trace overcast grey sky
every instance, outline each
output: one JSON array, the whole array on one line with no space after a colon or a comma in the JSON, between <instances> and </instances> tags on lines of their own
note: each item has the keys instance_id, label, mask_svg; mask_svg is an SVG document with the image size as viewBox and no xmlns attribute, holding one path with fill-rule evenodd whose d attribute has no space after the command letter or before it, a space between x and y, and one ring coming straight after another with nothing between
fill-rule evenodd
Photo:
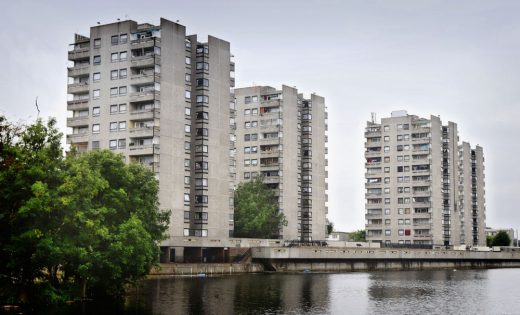
<instances>
[{"instance_id":1,"label":"overcast grey sky","mask_svg":"<svg viewBox=\"0 0 520 315\"><path fill-rule=\"evenodd\" d=\"M390 0L328 1L319 0L309 1L205 1L142 1L18 1L4 1L0 14L0 39L4 64L0 80L3 91L0 101L0 111L11 119L32 121L36 116L33 99L38 95L42 117L56 116L60 127L65 132L67 47L75 32L88 35L90 26L127 18L142 22L158 23L160 16L186 25L188 33L209 34L230 41L235 58L237 87L254 84L278 86L285 84L296 87L307 94L314 92L325 97L329 112L329 217L340 231L364 228L364 182L363 135L365 123L374 111L378 117L388 116L392 110L405 109L411 114L426 116L433 114L458 123L461 140L484 146L486 174L487 226L519 228L520 216L516 195L520 190L520 87L520 1L449 1Z\"/></svg>"}]
</instances>

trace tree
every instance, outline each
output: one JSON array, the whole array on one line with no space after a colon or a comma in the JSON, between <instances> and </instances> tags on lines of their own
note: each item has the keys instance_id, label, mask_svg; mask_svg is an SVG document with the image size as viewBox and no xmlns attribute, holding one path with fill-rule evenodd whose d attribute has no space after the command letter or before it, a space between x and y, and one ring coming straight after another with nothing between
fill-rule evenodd
<instances>
[{"instance_id":1,"label":"tree","mask_svg":"<svg viewBox=\"0 0 520 315\"><path fill-rule=\"evenodd\" d=\"M354 242L366 242L366 231L364 230L358 230L354 232L351 232L350 235L350 239Z\"/></svg>"},{"instance_id":2,"label":"tree","mask_svg":"<svg viewBox=\"0 0 520 315\"><path fill-rule=\"evenodd\" d=\"M493 238L491 245L492 246L510 246L511 244L511 239L507 232L502 230L501 230L497 232L497 233Z\"/></svg>"},{"instance_id":3,"label":"tree","mask_svg":"<svg viewBox=\"0 0 520 315\"><path fill-rule=\"evenodd\" d=\"M61 135L55 127L55 120L51 118L45 126L41 120L28 127L13 125L0 116L0 228L4 231L0 235L0 300L5 302L30 301L54 302L75 297L91 297L103 295L120 296L126 285L131 284L145 276L158 259L158 242L163 239L168 223L169 213L158 209L158 184L152 172L137 164L126 165L120 156L108 151L95 151L80 155L73 154L65 159L60 144Z\"/></svg>"},{"instance_id":4,"label":"tree","mask_svg":"<svg viewBox=\"0 0 520 315\"><path fill-rule=\"evenodd\" d=\"M491 247L493 242L494 237L491 235L487 235L486 238L486 246Z\"/></svg>"},{"instance_id":5,"label":"tree","mask_svg":"<svg viewBox=\"0 0 520 315\"><path fill-rule=\"evenodd\" d=\"M334 223L329 221L330 220L326 219L326 234L329 235L333 232L334 228Z\"/></svg>"},{"instance_id":6,"label":"tree","mask_svg":"<svg viewBox=\"0 0 520 315\"><path fill-rule=\"evenodd\" d=\"M243 182L239 184L235 192L234 197L235 214L234 234L235 237L255 238L275 238L279 237L279 230L281 226L286 226L287 222L284 215L279 211L277 199L273 190L268 188L263 182L262 176L247 182Z\"/></svg>"}]
</instances>

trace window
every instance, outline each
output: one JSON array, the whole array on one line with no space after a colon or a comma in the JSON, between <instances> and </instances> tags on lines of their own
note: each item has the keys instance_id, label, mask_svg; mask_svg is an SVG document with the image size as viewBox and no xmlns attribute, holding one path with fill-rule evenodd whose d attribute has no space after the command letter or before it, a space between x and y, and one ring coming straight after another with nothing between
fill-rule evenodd
<instances>
[{"instance_id":1,"label":"window","mask_svg":"<svg viewBox=\"0 0 520 315\"><path fill-rule=\"evenodd\" d=\"M191 165L190 160L191 159L185 159L184 162L184 167L186 168L190 168L190 163Z\"/></svg>"},{"instance_id":2,"label":"window","mask_svg":"<svg viewBox=\"0 0 520 315\"><path fill-rule=\"evenodd\" d=\"M384 152L389 152L390 151L390 147L388 146L384 146Z\"/></svg>"},{"instance_id":3,"label":"window","mask_svg":"<svg viewBox=\"0 0 520 315\"><path fill-rule=\"evenodd\" d=\"M257 146L253 146L252 148L251 146L251 153L257 153L258 147Z\"/></svg>"},{"instance_id":4,"label":"window","mask_svg":"<svg viewBox=\"0 0 520 315\"><path fill-rule=\"evenodd\" d=\"M101 46L101 39L99 38L95 39L94 38L94 42L93 44L94 48L100 48Z\"/></svg>"},{"instance_id":5,"label":"window","mask_svg":"<svg viewBox=\"0 0 520 315\"><path fill-rule=\"evenodd\" d=\"M111 44L114 45L118 45L119 43L119 36L117 35L115 35L111 37Z\"/></svg>"},{"instance_id":6,"label":"window","mask_svg":"<svg viewBox=\"0 0 520 315\"><path fill-rule=\"evenodd\" d=\"M92 116L99 116L100 114L100 107L93 107L92 112Z\"/></svg>"},{"instance_id":7,"label":"window","mask_svg":"<svg viewBox=\"0 0 520 315\"><path fill-rule=\"evenodd\" d=\"M384 202L386 203L384 204L390 204L390 198L385 198Z\"/></svg>"},{"instance_id":8,"label":"window","mask_svg":"<svg viewBox=\"0 0 520 315\"><path fill-rule=\"evenodd\" d=\"M98 99L100 96L100 90L98 89L94 90L93 91L93 99Z\"/></svg>"},{"instance_id":9,"label":"window","mask_svg":"<svg viewBox=\"0 0 520 315\"><path fill-rule=\"evenodd\" d=\"M119 72L119 78L122 79L126 78L127 76L127 70L126 68L124 69L120 69Z\"/></svg>"},{"instance_id":10,"label":"window","mask_svg":"<svg viewBox=\"0 0 520 315\"><path fill-rule=\"evenodd\" d=\"M385 231L385 236L390 236L391 234L391 230L387 229Z\"/></svg>"},{"instance_id":11,"label":"window","mask_svg":"<svg viewBox=\"0 0 520 315\"><path fill-rule=\"evenodd\" d=\"M251 150L250 147L244 147L244 154L250 154Z\"/></svg>"},{"instance_id":12,"label":"window","mask_svg":"<svg viewBox=\"0 0 520 315\"><path fill-rule=\"evenodd\" d=\"M126 121L121 121L120 123L119 121L118 127L120 131L126 130Z\"/></svg>"},{"instance_id":13,"label":"window","mask_svg":"<svg viewBox=\"0 0 520 315\"><path fill-rule=\"evenodd\" d=\"M206 195L196 195L195 198L195 203L198 204L207 204L208 202L208 196Z\"/></svg>"},{"instance_id":14,"label":"window","mask_svg":"<svg viewBox=\"0 0 520 315\"><path fill-rule=\"evenodd\" d=\"M98 73L93 73L93 82L97 82L100 81L100 72L96 72Z\"/></svg>"},{"instance_id":15,"label":"window","mask_svg":"<svg viewBox=\"0 0 520 315\"><path fill-rule=\"evenodd\" d=\"M390 157L384 157L384 161L385 163L389 163L390 161Z\"/></svg>"},{"instance_id":16,"label":"window","mask_svg":"<svg viewBox=\"0 0 520 315\"><path fill-rule=\"evenodd\" d=\"M99 55L97 55L93 57L93 64L96 65L100 65L101 63L101 56Z\"/></svg>"},{"instance_id":17,"label":"window","mask_svg":"<svg viewBox=\"0 0 520 315\"><path fill-rule=\"evenodd\" d=\"M207 153L208 151L208 146L206 145L196 145L195 150L196 153Z\"/></svg>"},{"instance_id":18,"label":"window","mask_svg":"<svg viewBox=\"0 0 520 315\"><path fill-rule=\"evenodd\" d=\"M190 229L188 228L184 228L183 233L184 236L189 236L190 234Z\"/></svg>"},{"instance_id":19,"label":"window","mask_svg":"<svg viewBox=\"0 0 520 315\"><path fill-rule=\"evenodd\" d=\"M390 141L390 137L389 136L385 136L384 138L384 142L389 142Z\"/></svg>"},{"instance_id":20,"label":"window","mask_svg":"<svg viewBox=\"0 0 520 315\"><path fill-rule=\"evenodd\" d=\"M385 167L384 170L385 173L389 173L390 171L390 167Z\"/></svg>"},{"instance_id":21,"label":"window","mask_svg":"<svg viewBox=\"0 0 520 315\"><path fill-rule=\"evenodd\" d=\"M390 188L384 188L384 193L386 194L390 194Z\"/></svg>"},{"instance_id":22,"label":"window","mask_svg":"<svg viewBox=\"0 0 520 315\"><path fill-rule=\"evenodd\" d=\"M91 146L91 147L93 150L101 148L100 147L100 141L92 141Z\"/></svg>"},{"instance_id":23,"label":"window","mask_svg":"<svg viewBox=\"0 0 520 315\"><path fill-rule=\"evenodd\" d=\"M187 90L185 92L185 97L186 99L190 99L191 97L191 92Z\"/></svg>"},{"instance_id":24,"label":"window","mask_svg":"<svg viewBox=\"0 0 520 315\"><path fill-rule=\"evenodd\" d=\"M195 185L198 186L207 187L208 185L208 179L204 178L200 178L202 179L195 179Z\"/></svg>"},{"instance_id":25,"label":"window","mask_svg":"<svg viewBox=\"0 0 520 315\"><path fill-rule=\"evenodd\" d=\"M384 183L390 183L390 178L389 177L385 177L384 179Z\"/></svg>"},{"instance_id":26,"label":"window","mask_svg":"<svg viewBox=\"0 0 520 315\"><path fill-rule=\"evenodd\" d=\"M385 125L383 129L385 131L389 131L390 129L389 125Z\"/></svg>"},{"instance_id":27,"label":"window","mask_svg":"<svg viewBox=\"0 0 520 315\"><path fill-rule=\"evenodd\" d=\"M196 131L196 135L199 136L203 136L207 137L208 135L208 129L206 128L197 128Z\"/></svg>"},{"instance_id":28,"label":"window","mask_svg":"<svg viewBox=\"0 0 520 315\"><path fill-rule=\"evenodd\" d=\"M197 62L196 65L196 70L203 70L208 71L209 69L209 64L205 62Z\"/></svg>"},{"instance_id":29,"label":"window","mask_svg":"<svg viewBox=\"0 0 520 315\"><path fill-rule=\"evenodd\" d=\"M118 70L112 70L111 73L111 80L114 80L118 79Z\"/></svg>"},{"instance_id":30,"label":"window","mask_svg":"<svg viewBox=\"0 0 520 315\"><path fill-rule=\"evenodd\" d=\"M128 42L128 35L126 34L121 34L119 39L119 43L122 44L124 44Z\"/></svg>"},{"instance_id":31,"label":"window","mask_svg":"<svg viewBox=\"0 0 520 315\"><path fill-rule=\"evenodd\" d=\"M184 196L184 200L185 202L189 202L190 200L190 195L187 193L185 193Z\"/></svg>"},{"instance_id":32,"label":"window","mask_svg":"<svg viewBox=\"0 0 520 315\"><path fill-rule=\"evenodd\" d=\"M119 139L118 142L118 148L121 149L125 149L126 147L126 139Z\"/></svg>"},{"instance_id":33,"label":"window","mask_svg":"<svg viewBox=\"0 0 520 315\"><path fill-rule=\"evenodd\" d=\"M116 86L115 88L111 88L110 91L110 95L113 96L117 96L118 92L118 88Z\"/></svg>"},{"instance_id":34,"label":"window","mask_svg":"<svg viewBox=\"0 0 520 315\"><path fill-rule=\"evenodd\" d=\"M127 110L127 104L119 104L119 112L122 113L126 112Z\"/></svg>"},{"instance_id":35,"label":"window","mask_svg":"<svg viewBox=\"0 0 520 315\"><path fill-rule=\"evenodd\" d=\"M247 104L251 103L251 97L250 96L246 96L245 99L245 104Z\"/></svg>"},{"instance_id":36,"label":"window","mask_svg":"<svg viewBox=\"0 0 520 315\"><path fill-rule=\"evenodd\" d=\"M113 150L117 148L117 140L110 140L109 143L109 148Z\"/></svg>"},{"instance_id":37,"label":"window","mask_svg":"<svg viewBox=\"0 0 520 315\"><path fill-rule=\"evenodd\" d=\"M196 79L196 86L198 87L205 86L203 87L208 87L209 85L209 80L204 78L198 78L200 79Z\"/></svg>"},{"instance_id":38,"label":"window","mask_svg":"<svg viewBox=\"0 0 520 315\"><path fill-rule=\"evenodd\" d=\"M209 119L209 114L206 112L198 112L196 113L196 117L197 119L201 119L205 120Z\"/></svg>"},{"instance_id":39,"label":"window","mask_svg":"<svg viewBox=\"0 0 520 315\"><path fill-rule=\"evenodd\" d=\"M256 134L251 134L251 141L255 141L258 140L258 134L254 133Z\"/></svg>"},{"instance_id":40,"label":"window","mask_svg":"<svg viewBox=\"0 0 520 315\"><path fill-rule=\"evenodd\" d=\"M187 116L191 116L191 108L187 107L185 109L185 115Z\"/></svg>"},{"instance_id":41,"label":"window","mask_svg":"<svg viewBox=\"0 0 520 315\"><path fill-rule=\"evenodd\" d=\"M252 101L253 103L257 103L258 101L258 96L252 96Z\"/></svg>"},{"instance_id":42,"label":"window","mask_svg":"<svg viewBox=\"0 0 520 315\"><path fill-rule=\"evenodd\" d=\"M186 124L185 127L185 131L186 133L190 133L191 131L191 126Z\"/></svg>"},{"instance_id":43,"label":"window","mask_svg":"<svg viewBox=\"0 0 520 315\"><path fill-rule=\"evenodd\" d=\"M253 166L257 166L258 164L258 160L256 159L251 159L251 165Z\"/></svg>"},{"instance_id":44,"label":"window","mask_svg":"<svg viewBox=\"0 0 520 315\"><path fill-rule=\"evenodd\" d=\"M208 46L201 45L197 45L196 52L197 54L202 53L208 54L209 53L209 49Z\"/></svg>"},{"instance_id":45,"label":"window","mask_svg":"<svg viewBox=\"0 0 520 315\"><path fill-rule=\"evenodd\" d=\"M250 115L251 114L251 110L249 109L245 109L244 111L244 115Z\"/></svg>"},{"instance_id":46,"label":"window","mask_svg":"<svg viewBox=\"0 0 520 315\"><path fill-rule=\"evenodd\" d=\"M390 210L391 209L387 208L385 210L385 215L390 215Z\"/></svg>"},{"instance_id":47,"label":"window","mask_svg":"<svg viewBox=\"0 0 520 315\"><path fill-rule=\"evenodd\" d=\"M100 125L98 124L93 124L92 127L92 133L99 133L100 131Z\"/></svg>"},{"instance_id":48,"label":"window","mask_svg":"<svg viewBox=\"0 0 520 315\"><path fill-rule=\"evenodd\" d=\"M244 175L244 179L249 179L250 177L250 173L249 172L245 172Z\"/></svg>"},{"instance_id":49,"label":"window","mask_svg":"<svg viewBox=\"0 0 520 315\"><path fill-rule=\"evenodd\" d=\"M398 235L401 236L405 235L404 234L404 230L403 229L399 229L398 231Z\"/></svg>"},{"instance_id":50,"label":"window","mask_svg":"<svg viewBox=\"0 0 520 315\"><path fill-rule=\"evenodd\" d=\"M190 142L186 141L184 145L184 149L186 150L190 150L191 146Z\"/></svg>"},{"instance_id":51,"label":"window","mask_svg":"<svg viewBox=\"0 0 520 315\"><path fill-rule=\"evenodd\" d=\"M249 128L251 127L251 122L245 122L244 124L244 128L248 129Z\"/></svg>"},{"instance_id":52,"label":"window","mask_svg":"<svg viewBox=\"0 0 520 315\"><path fill-rule=\"evenodd\" d=\"M244 137L244 141L250 141L251 140L250 135L251 134L245 134Z\"/></svg>"},{"instance_id":53,"label":"window","mask_svg":"<svg viewBox=\"0 0 520 315\"><path fill-rule=\"evenodd\" d=\"M191 74L185 74L185 81L187 82L191 82Z\"/></svg>"},{"instance_id":54,"label":"window","mask_svg":"<svg viewBox=\"0 0 520 315\"><path fill-rule=\"evenodd\" d=\"M110 108L110 113L113 114L118 112L118 106L116 105L111 105Z\"/></svg>"},{"instance_id":55,"label":"window","mask_svg":"<svg viewBox=\"0 0 520 315\"><path fill-rule=\"evenodd\" d=\"M119 59L119 54L117 53L112 53L111 56L111 62L117 62Z\"/></svg>"},{"instance_id":56,"label":"window","mask_svg":"<svg viewBox=\"0 0 520 315\"><path fill-rule=\"evenodd\" d=\"M251 112L252 115L258 115L258 109L254 108L256 109L252 109Z\"/></svg>"},{"instance_id":57,"label":"window","mask_svg":"<svg viewBox=\"0 0 520 315\"><path fill-rule=\"evenodd\" d=\"M110 122L110 131L117 131L117 126L118 126L117 122Z\"/></svg>"},{"instance_id":58,"label":"window","mask_svg":"<svg viewBox=\"0 0 520 315\"><path fill-rule=\"evenodd\" d=\"M127 59L127 55L128 55L126 51L122 52L120 52L119 60L122 61L126 61Z\"/></svg>"},{"instance_id":59,"label":"window","mask_svg":"<svg viewBox=\"0 0 520 315\"><path fill-rule=\"evenodd\" d=\"M196 103L199 104L207 104L209 101L209 97L206 95L197 95L196 98Z\"/></svg>"},{"instance_id":60,"label":"window","mask_svg":"<svg viewBox=\"0 0 520 315\"><path fill-rule=\"evenodd\" d=\"M185 60L185 64L187 65L191 65L191 58L190 57L186 57Z\"/></svg>"},{"instance_id":61,"label":"window","mask_svg":"<svg viewBox=\"0 0 520 315\"><path fill-rule=\"evenodd\" d=\"M127 93L127 88L126 86L122 86L120 87L119 88L119 95L126 95Z\"/></svg>"},{"instance_id":62,"label":"window","mask_svg":"<svg viewBox=\"0 0 520 315\"><path fill-rule=\"evenodd\" d=\"M208 170L208 162L204 161L199 161L195 162L195 170Z\"/></svg>"},{"instance_id":63,"label":"window","mask_svg":"<svg viewBox=\"0 0 520 315\"><path fill-rule=\"evenodd\" d=\"M185 185L189 185L190 183L190 176L185 176L184 179L184 183Z\"/></svg>"}]
</instances>

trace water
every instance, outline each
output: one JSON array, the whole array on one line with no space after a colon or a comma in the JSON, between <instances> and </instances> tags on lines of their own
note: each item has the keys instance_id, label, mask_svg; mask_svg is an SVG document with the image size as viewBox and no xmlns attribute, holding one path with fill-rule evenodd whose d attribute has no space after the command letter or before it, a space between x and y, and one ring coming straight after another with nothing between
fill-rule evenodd
<instances>
[{"instance_id":1,"label":"water","mask_svg":"<svg viewBox=\"0 0 520 315\"><path fill-rule=\"evenodd\" d=\"M146 280L138 292L129 298L127 306L138 306L152 314L402 314L520 314L520 269L492 269L490 270L457 270L352 273L334 274L271 274L241 275L201 278L166 278Z\"/></svg>"}]
</instances>

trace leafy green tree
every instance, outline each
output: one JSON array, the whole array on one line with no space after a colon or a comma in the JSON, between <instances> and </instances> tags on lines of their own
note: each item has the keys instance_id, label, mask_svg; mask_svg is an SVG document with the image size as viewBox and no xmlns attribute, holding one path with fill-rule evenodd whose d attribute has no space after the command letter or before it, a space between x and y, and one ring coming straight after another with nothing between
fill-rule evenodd
<instances>
[{"instance_id":1,"label":"leafy green tree","mask_svg":"<svg viewBox=\"0 0 520 315\"><path fill-rule=\"evenodd\" d=\"M492 240L491 246L510 246L511 244L511 239L507 232L502 230L501 230L497 232L497 233L493 238L493 242Z\"/></svg>"},{"instance_id":2,"label":"leafy green tree","mask_svg":"<svg viewBox=\"0 0 520 315\"><path fill-rule=\"evenodd\" d=\"M126 286L135 282L145 276L158 259L158 242L163 239L168 224L169 212L159 211L158 196L158 184L152 172L137 164L126 165L120 156L108 151L95 151L80 155L71 155L65 159L60 145L61 134L55 129L55 120L51 119L45 126L41 120L28 127L11 125L5 118L0 117L1 156L0 161L0 228L6 233L0 233L0 301L34 301L54 302L75 297L91 297L105 295L120 296Z\"/></svg>"},{"instance_id":3,"label":"leafy green tree","mask_svg":"<svg viewBox=\"0 0 520 315\"><path fill-rule=\"evenodd\" d=\"M491 247L493 242L494 237L491 235L487 235L486 238L486 246Z\"/></svg>"},{"instance_id":4,"label":"leafy green tree","mask_svg":"<svg viewBox=\"0 0 520 315\"><path fill-rule=\"evenodd\" d=\"M0 116L0 228L2 232L0 236L0 298L9 301L25 300L31 296L35 296L38 286L34 279L44 279L56 274L54 270L46 268L55 253L47 249L52 242L50 232L60 224L58 217L49 206L56 198L56 189L61 184L63 177L61 171L64 165L62 149L60 143L62 136L56 129L56 121L52 118L45 125L42 120L37 120L35 124L28 126L10 123L5 117Z\"/></svg>"},{"instance_id":5,"label":"leafy green tree","mask_svg":"<svg viewBox=\"0 0 520 315\"><path fill-rule=\"evenodd\" d=\"M357 231L350 233L350 239L354 242L366 242L366 231L364 230L357 230Z\"/></svg>"},{"instance_id":6,"label":"leafy green tree","mask_svg":"<svg viewBox=\"0 0 520 315\"><path fill-rule=\"evenodd\" d=\"M333 232L334 228L334 223L329 221L327 218L326 223L326 234L329 235Z\"/></svg>"},{"instance_id":7,"label":"leafy green tree","mask_svg":"<svg viewBox=\"0 0 520 315\"><path fill-rule=\"evenodd\" d=\"M262 176L247 182L243 182L238 185L234 195L234 202L235 210L234 217L235 221L234 228L234 236L248 238L279 238L279 230L281 226L286 226L287 222L284 215L279 211L277 199L273 190L267 187L263 182Z\"/></svg>"}]
</instances>

